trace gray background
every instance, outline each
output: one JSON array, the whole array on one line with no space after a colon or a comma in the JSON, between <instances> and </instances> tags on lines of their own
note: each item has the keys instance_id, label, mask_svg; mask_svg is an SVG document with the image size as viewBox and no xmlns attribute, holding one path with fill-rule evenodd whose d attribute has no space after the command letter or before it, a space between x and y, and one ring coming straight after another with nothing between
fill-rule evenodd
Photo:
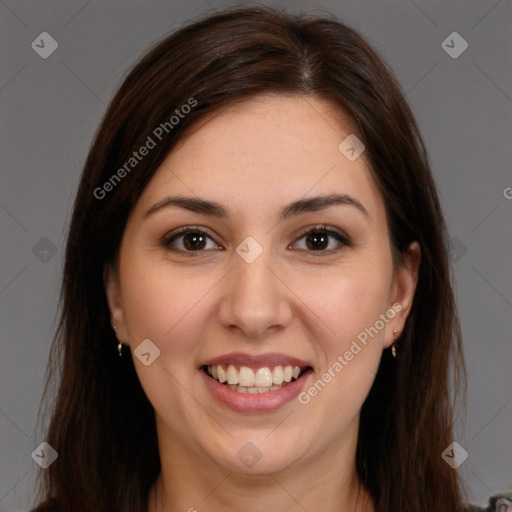
<instances>
[{"instance_id":1,"label":"gray background","mask_svg":"<svg viewBox=\"0 0 512 512\"><path fill-rule=\"evenodd\" d=\"M0 225L2 256L0 278L1 324L0 457L0 511L27 510L30 506L36 464L30 454L45 438L36 422L48 349L54 331L64 243L78 178L95 130L111 96L127 70L149 45L172 29L197 16L230 5L212 0L123 2L119 1L7 1L0 2L0 64L1 154ZM453 264L469 374L467 418L458 418L456 439L470 455L460 467L471 499L482 506L490 494L512 489L512 312L512 273L510 269L512 209L511 137L512 129L511 47L512 7L511 1L336 1L305 1L269 2L294 11L304 9L318 13L330 10L360 30L390 63L403 86L427 143L454 247ZM30 45L45 30L60 44L50 58L42 59ZM440 45L455 30L470 44L461 56L453 60Z\"/></svg>"}]
</instances>

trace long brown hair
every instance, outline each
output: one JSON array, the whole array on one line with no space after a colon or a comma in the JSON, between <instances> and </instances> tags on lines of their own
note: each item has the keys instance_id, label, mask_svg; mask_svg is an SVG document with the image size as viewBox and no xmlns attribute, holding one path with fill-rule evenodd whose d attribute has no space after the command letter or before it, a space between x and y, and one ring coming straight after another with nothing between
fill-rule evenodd
<instances>
[{"instance_id":1,"label":"long brown hair","mask_svg":"<svg viewBox=\"0 0 512 512\"><path fill-rule=\"evenodd\" d=\"M52 347L47 374L46 398L53 383L59 382L46 440L58 453L58 460L40 474L41 499L56 505L55 511L146 512L148 491L158 475L160 466L153 409L139 383L131 357L118 357L104 290L103 273L106 265L115 262L128 216L143 190L165 157L191 126L207 114L238 101L266 92L314 96L335 102L351 118L358 137L364 142L371 172L385 203L394 258L400 259L412 241L419 241L422 256L414 302L400 339L396 361L385 351L373 386L362 408L356 460L357 472L376 503L376 511L455 512L463 506L463 490L457 474L440 456L451 442L455 390L465 383L460 328L452 289L447 232L425 146L400 86L383 60L357 32L335 18L289 15L271 8L255 7L226 10L188 25L156 44L132 69L113 98L96 135L83 170L69 230L61 296L61 319ZM111 178L149 138L152 134L157 145L119 180ZM196 104L175 123L168 123L172 115L192 99ZM167 122L164 135L157 142L153 130Z\"/></svg>"}]
</instances>

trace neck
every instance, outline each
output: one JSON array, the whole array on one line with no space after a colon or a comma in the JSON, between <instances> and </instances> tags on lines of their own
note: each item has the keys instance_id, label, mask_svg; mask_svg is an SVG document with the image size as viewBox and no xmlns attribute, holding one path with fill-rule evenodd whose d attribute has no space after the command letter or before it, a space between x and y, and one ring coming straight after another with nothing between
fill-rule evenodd
<instances>
[{"instance_id":1,"label":"neck","mask_svg":"<svg viewBox=\"0 0 512 512\"><path fill-rule=\"evenodd\" d=\"M305 510L316 510L321 502L323 512L375 512L371 496L363 487L357 475L355 464L355 442L345 443L341 442L310 460L271 474L243 475L225 470L214 461L198 454L176 442L165 442L159 435L159 441L162 470L150 492L148 502L148 512L173 512L177 511L200 512L220 512L226 510L242 510L246 512L266 512L274 509L301 512Z\"/></svg>"}]
</instances>

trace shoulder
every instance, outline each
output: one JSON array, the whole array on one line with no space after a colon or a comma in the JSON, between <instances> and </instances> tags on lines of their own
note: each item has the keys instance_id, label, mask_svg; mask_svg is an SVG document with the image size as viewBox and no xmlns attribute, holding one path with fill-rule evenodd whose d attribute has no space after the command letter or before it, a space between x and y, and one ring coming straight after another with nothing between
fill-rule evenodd
<instances>
[{"instance_id":1,"label":"shoulder","mask_svg":"<svg viewBox=\"0 0 512 512\"><path fill-rule=\"evenodd\" d=\"M469 506L464 512L512 512L512 492L508 493L500 494L492 496L489 500L487 508L482 508L472 505Z\"/></svg>"}]
</instances>

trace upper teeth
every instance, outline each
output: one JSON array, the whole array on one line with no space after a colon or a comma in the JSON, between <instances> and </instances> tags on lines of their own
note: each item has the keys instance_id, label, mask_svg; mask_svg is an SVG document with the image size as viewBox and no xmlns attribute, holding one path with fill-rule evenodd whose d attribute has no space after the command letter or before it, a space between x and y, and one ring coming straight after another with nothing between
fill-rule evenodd
<instances>
[{"instance_id":1,"label":"upper teeth","mask_svg":"<svg viewBox=\"0 0 512 512\"><path fill-rule=\"evenodd\" d=\"M300 367L288 365L286 366L275 366L272 371L267 367L260 368L255 371L249 367L241 366L239 370L232 364L229 364L226 369L221 365L207 366L207 372L215 379L222 383L226 383L232 385L239 385L245 387L270 387L273 385L280 385L284 382L291 382L292 378L297 379L301 372Z\"/></svg>"}]
</instances>

